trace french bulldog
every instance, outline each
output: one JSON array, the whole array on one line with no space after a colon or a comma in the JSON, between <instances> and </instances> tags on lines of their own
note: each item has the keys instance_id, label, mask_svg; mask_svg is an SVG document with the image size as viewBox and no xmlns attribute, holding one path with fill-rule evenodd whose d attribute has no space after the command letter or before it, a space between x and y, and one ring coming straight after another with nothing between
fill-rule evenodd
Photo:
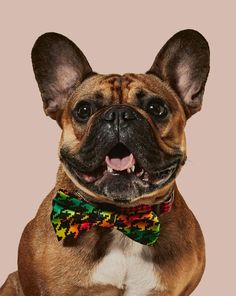
<instances>
[{"instance_id":1,"label":"french bulldog","mask_svg":"<svg viewBox=\"0 0 236 296\"><path fill-rule=\"evenodd\" d=\"M186 142L184 129L187 120L195 113L201 109L204 90L209 71L209 46L204 37L195 30L187 29L177 33L165 44L157 55L152 66L145 74L101 75L93 71L86 58L79 48L70 40L64 36L56 33L46 33L38 38L32 49L32 64L43 102L45 113L57 122L62 130L59 146L60 163L55 186L43 201L34 219L28 223L21 237L18 256L18 270L10 275L0 290L0 296L59 296L95 295L112 296L118 295L133 296L186 296L191 294L198 284L204 271L205 263L204 239L199 224L178 190L176 183L176 178L186 160Z\"/></svg>"}]
</instances>

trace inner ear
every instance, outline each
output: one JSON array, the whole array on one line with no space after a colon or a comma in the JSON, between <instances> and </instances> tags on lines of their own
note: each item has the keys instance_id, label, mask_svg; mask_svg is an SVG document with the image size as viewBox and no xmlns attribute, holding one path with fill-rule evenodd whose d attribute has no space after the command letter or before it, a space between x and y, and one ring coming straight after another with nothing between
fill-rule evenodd
<instances>
[{"instance_id":1,"label":"inner ear","mask_svg":"<svg viewBox=\"0 0 236 296\"><path fill-rule=\"evenodd\" d=\"M80 49L70 40L61 34L55 33L47 33L40 36L35 43L32 52L32 62L35 75L41 94L44 106L45 113L54 119L58 120L69 97L77 85L93 73L91 68L86 58Z\"/></svg>"},{"instance_id":2,"label":"inner ear","mask_svg":"<svg viewBox=\"0 0 236 296\"><path fill-rule=\"evenodd\" d=\"M204 37L197 31L188 29L177 33L171 38L167 42L162 48L156 57L151 68L147 73L156 75L161 79L169 84L173 90L177 93L181 100L187 116L188 117L201 109L202 101L205 85L208 75L210 66L209 65L209 60L210 56L208 43Z\"/></svg>"}]
</instances>

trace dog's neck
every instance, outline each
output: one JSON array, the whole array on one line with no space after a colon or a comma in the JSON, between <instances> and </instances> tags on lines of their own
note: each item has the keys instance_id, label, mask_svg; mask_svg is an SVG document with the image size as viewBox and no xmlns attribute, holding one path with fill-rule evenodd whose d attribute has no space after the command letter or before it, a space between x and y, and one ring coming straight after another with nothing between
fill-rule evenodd
<instances>
[{"instance_id":1,"label":"dog's neck","mask_svg":"<svg viewBox=\"0 0 236 296\"><path fill-rule=\"evenodd\" d=\"M60 164L57 173L55 191L57 191L61 188L62 188L69 191L69 192L73 192L77 190L78 189L74 183L72 181L67 175L64 170L62 164Z\"/></svg>"}]
</instances>

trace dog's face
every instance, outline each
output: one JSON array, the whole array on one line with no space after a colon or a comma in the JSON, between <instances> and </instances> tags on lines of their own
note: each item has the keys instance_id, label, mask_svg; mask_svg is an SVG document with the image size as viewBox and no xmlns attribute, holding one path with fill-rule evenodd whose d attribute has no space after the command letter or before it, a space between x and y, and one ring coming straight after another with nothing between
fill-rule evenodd
<instances>
[{"instance_id":1,"label":"dog's face","mask_svg":"<svg viewBox=\"0 0 236 296\"><path fill-rule=\"evenodd\" d=\"M122 202L133 201L145 196L154 196L162 188L171 184L185 159L185 142L184 133L185 117L183 109L175 95L158 79L149 75L141 75L127 74L123 76L113 75L97 75L90 78L77 88L66 107L61 120L63 131L60 147L60 157L66 171L75 184L84 191L89 190L89 195L93 193L107 199Z\"/></svg>"},{"instance_id":2,"label":"dog's face","mask_svg":"<svg viewBox=\"0 0 236 296\"><path fill-rule=\"evenodd\" d=\"M32 53L33 66L44 103L46 114L57 120L62 129L62 133L59 150L60 159L66 173L80 191L86 193L87 198L102 202L121 204L154 203L161 199L171 188L175 179L186 159L186 150L184 129L186 121L190 116L201 108L202 98L209 69L209 50L207 42L198 32L191 30L185 30L176 34L166 43L157 56L150 70L145 74L105 75L100 75L93 72L85 57L75 44L65 37L55 33L48 33L43 35L36 41Z\"/></svg>"}]
</instances>

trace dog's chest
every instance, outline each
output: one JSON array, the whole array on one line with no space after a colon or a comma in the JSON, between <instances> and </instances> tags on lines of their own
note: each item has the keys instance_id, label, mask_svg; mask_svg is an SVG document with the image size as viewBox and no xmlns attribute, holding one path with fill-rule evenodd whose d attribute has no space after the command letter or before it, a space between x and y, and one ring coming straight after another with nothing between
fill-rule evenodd
<instances>
[{"instance_id":1,"label":"dog's chest","mask_svg":"<svg viewBox=\"0 0 236 296\"><path fill-rule=\"evenodd\" d=\"M143 296L148 294L152 289L163 290L161 282L160 273L154 266L152 258L153 256L150 247L144 246L127 238L117 231L115 231L115 238L111 245L107 254L94 268L91 275L91 282L94 284L110 284L119 288L125 288L125 296Z\"/></svg>"}]
</instances>

